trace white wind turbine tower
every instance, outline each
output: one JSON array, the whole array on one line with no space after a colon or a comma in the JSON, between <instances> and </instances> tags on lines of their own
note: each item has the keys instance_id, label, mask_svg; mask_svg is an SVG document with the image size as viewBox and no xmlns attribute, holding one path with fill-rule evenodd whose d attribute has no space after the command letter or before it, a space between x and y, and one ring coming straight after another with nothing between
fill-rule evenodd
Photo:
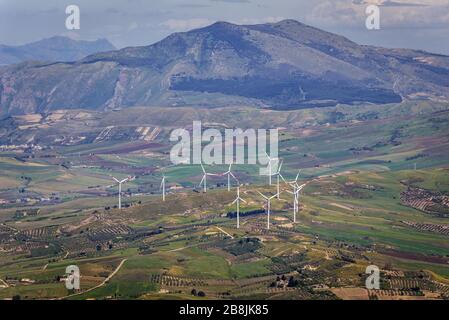
<instances>
[{"instance_id":1,"label":"white wind turbine tower","mask_svg":"<svg viewBox=\"0 0 449 320\"><path fill-rule=\"evenodd\" d=\"M286 182L284 178L281 176L284 181L285 182L289 184L293 189L293 191L286 191L289 193L293 195L294 197L294 223L296 223L296 216L298 212L299 204L299 192L300 192L299 188L298 183L297 184L301 171L300 169L294 181Z\"/></svg>"},{"instance_id":2,"label":"white wind turbine tower","mask_svg":"<svg viewBox=\"0 0 449 320\"><path fill-rule=\"evenodd\" d=\"M228 192L231 191L231 175L238 183L238 180L232 172L231 170L232 168L232 162L229 166L229 168L227 172L223 173L223 176L227 175L228 185Z\"/></svg>"},{"instance_id":3,"label":"white wind turbine tower","mask_svg":"<svg viewBox=\"0 0 449 320\"><path fill-rule=\"evenodd\" d=\"M240 197L240 186L241 185L237 186L237 197L232 204L236 204L237 211L237 229L239 229L240 225L240 201L244 201L242 202L246 203L246 201Z\"/></svg>"},{"instance_id":4,"label":"white wind turbine tower","mask_svg":"<svg viewBox=\"0 0 449 320\"><path fill-rule=\"evenodd\" d=\"M163 174L162 181L161 180L160 190L162 190L162 194L163 202L165 202L166 194L166 178L165 174Z\"/></svg>"},{"instance_id":5,"label":"white wind turbine tower","mask_svg":"<svg viewBox=\"0 0 449 320\"><path fill-rule=\"evenodd\" d=\"M291 185L293 188L293 192L289 191L288 192L294 196L294 223L296 223L296 218L297 214L299 211L299 194L302 190L307 184L306 183L299 186L296 181L297 181L297 178L293 185L292 183ZM299 176L299 173L298 174Z\"/></svg>"},{"instance_id":6,"label":"white wind turbine tower","mask_svg":"<svg viewBox=\"0 0 449 320\"><path fill-rule=\"evenodd\" d=\"M265 153L269 161L268 166L269 184L271 187L272 183L272 178L273 174L272 169L272 162L275 162L280 160L277 158L271 158L266 151Z\"/></svg>"},{"instance_id":7,"label":"white wind turbine tower","mask_svg":"<svg viewBox=\"0 0 449 320\"><path fill-rule=\"evenodd\" d=\"M295 196L296 208L296 212L294 216L294 223L296 223L296 215L299 211L299 194L306 185L306 184L299 186L296 183L295 189L296 187Z\"/></svg>"},{"instance_id":8,"label":"white wind turbine tower","mask_svg":"<svg viewBox=\"0 0 449 320\"><path fill-rule=\"evenodd\" d=\"M277 176L277 198L279 201L280 197L280 179L282 179L285 183L285 180L281 173L281 170L283 165L283 161L282 160L275 175Z\"/></svg>"},{"instance_id":9,"label":"white wind turbine tower","mask_svg":"<svg viewBox=\"0 0 449 320\"><path fill-rule=\"evenodd\" d=\"M293 223L296 223L296 218L298 210L299 205L299 201L298 197L299 193L299 190L297 185L293 185L293 192L291 191L286 191L289 193L293 195L294 199L293 201L294 207L293 212L294 210Z\"/></svg>"},{"instance_id":10,"label":"white wind turbine tower","mask_svg":"<svg viewBox=\"0 0 449 320\"><path fill-rule=\"evenodd\" d=\"M203 177L199 185L200 187L203 183L204 191L206 194L207 192L207 177L210 176L218 176L217 174L207 173L203 165L201 163L201 167L203 172Z\"/></svg>"},{"instance_id":11,"label":"white wind turbine tower","mask_svg":"<svg viewBox=\"0 0 449 320\"><path fill-rule=\"evenodd\" d=\"M279 195L275 195L271 197L268 197L261 193L262 192L256 191L266 200L267 204L267 230L271 229L270 228L270 223L271 205L271 200L272 200L278 196Z\"/></svg>"},{"instance_id":12,"label":"white wind turbine tower","mask_svg":"<svg viewBox=\"0 0 449 320\"><path fill-rule=\"evenodd\" d=\"M130 179L129 177L125 179L121 180L119 180L114 177L113 176L113 180L118 184L119 188L119 204L118 208L121 210L122 207L121 202L122 188L122 184L123 184L129 181Z\"/></svg>"},{"instance_id":13,"label":"white wind turbine tower","mask_svg":"<svg viewBox=\"0 0 449 320\"><path fill-rule=\"evenodd\" d=\"M282 181L283 179L284 181L284 182L290 185L293 189L293 191L286 191L289 193L293 195L293 222L296 223L296 215L298 212L298 206L299 202L298 197L299 193L298 188L299 188L298 183L299 175L301 174L301 170L300 169L298 173L296 176L295 180L286 182L284 178L281 174Z\"/></svg>"}]
</instances>

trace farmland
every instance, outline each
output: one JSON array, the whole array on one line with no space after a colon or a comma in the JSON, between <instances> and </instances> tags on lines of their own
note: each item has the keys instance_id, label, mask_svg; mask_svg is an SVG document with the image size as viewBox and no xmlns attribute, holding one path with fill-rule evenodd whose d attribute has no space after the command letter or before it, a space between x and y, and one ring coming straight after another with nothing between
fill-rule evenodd
<instances>
[{"instance_id":1,"label":"farmland","mask_svg":"<svg viewBox=\"0 0 449 320\"><path fill-rule=\"evenodd\" d=\"M379 106L350 106L292 111L271 111L246 108L211 110L165 110L163 117L157 110L134 108L102 114L74 110L31 118L21 117L8 120L9 130L0 136L0 254L0 298L45 299L344 299L449 299L449 250L448 235L449 157L448 106L419 102ZM263 200L257 192L276 194L275 186L268 186L266 177L258 176L258 166L237 165L233 170L242 184L241 197L247 202L241 204L240 229L236 229L235 206L231 204L236 195L235 185L228 193L225 177L211 177L207 194L198 187L202 175L201 166L189 165L172 166L169 159L171 129L191 127L192 119L201 120L206 128L280 128L280 155L284 160L283 176L290 181L301 168L300 182L307 185L300 194L299 223L293 224L293 199L284 183L280 200L273 199L270 231L266 230L267 217ZM69 292L64 285L65 267L76 264L81 270L81 291ZM381 268L381 290L365 290L365 269L369 264ZM117 187L110 176L119 178L134 177L123 189L123 210L117 208ZM167 179L167 199L163 203L159 187L163 172ZM224 173L228 167L217 165L206 168L213 173Z\"/></svg>"}]
</instances>

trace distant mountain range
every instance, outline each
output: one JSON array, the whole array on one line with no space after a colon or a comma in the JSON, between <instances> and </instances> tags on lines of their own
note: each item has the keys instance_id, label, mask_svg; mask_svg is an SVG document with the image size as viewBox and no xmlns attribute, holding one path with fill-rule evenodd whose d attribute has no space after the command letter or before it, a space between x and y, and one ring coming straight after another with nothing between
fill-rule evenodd
<instances>
[{"instance_id":1,"label":"distant mountain range","mask_svg":"<svg viewBox=\"0 0 449 320\"><path fill-rule=\"evenodd\" d=\"M183 33L176 33L153 45L125 48L120 50L94 54L75 62L65 63L44 63L30 62L0 68L0 106L2 114L44 113L57 109L83 108L100 111L135 106L188 106L217 107L239 105L261 106L277 109L300 108L363 103L396 103L403 100L426 99L446 102L449 98L449 57L425 52L405 49L389 49L359 45L343 37L314 28L293 20L286 20L278 23L242 26L221 22L202 28Z\"/></svg>"},{"instance_id":2,"label":"distant mountain range","mask_svg":"<svg viewBox=\"0 0 449 320\"><path fill-rule=\"evenodd\" d=\"M89 55L100 52L108 51L117 49L106 39L101 39L94 41L80 41L71 39L67 37L57 36L19 46L14 46L0 45L0 65L13 64L31 60L38 61L61 61L66 62L79 60Z\"/></svg>"}]
</instances>

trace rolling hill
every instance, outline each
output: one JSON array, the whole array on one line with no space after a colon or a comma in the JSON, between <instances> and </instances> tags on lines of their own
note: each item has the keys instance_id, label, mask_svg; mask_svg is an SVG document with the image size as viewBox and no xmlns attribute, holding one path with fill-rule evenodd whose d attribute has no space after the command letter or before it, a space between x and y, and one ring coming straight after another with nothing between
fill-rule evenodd
<instances>
[{"instance_id":1,"label":"rolling hill","mask_svg":"<svg viewBox=\"0 0 449 320\"><path fill-rule=\"evenodd\" d=\"M314 28L293 20L287 20L276 23L256 25L236 25L224 22L218 22L207 27L183 33L175 33L155 44L142 47L130 47L115 51L94 54L75 62L42 63L30 62L0 68L0 114L7 115L49 112L53 110L80 108L101 111L136 106L188 106L215 107L248 105L278 109L289 109L364 103L395 103L405 100L428 99L436 101L447 101L449 97L449 57L418 51L403 49L388 49L359 45L343 37Z\"/></svg>"}]
</instances>

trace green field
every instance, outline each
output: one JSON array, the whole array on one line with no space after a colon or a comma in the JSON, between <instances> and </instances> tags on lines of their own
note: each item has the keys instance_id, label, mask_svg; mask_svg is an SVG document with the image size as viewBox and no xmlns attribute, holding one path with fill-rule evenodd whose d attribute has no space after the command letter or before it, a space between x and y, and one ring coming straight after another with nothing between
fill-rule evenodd
<instances>
[{"instance_id":1,"label":"green field","mask_svg":"<svg viewBox=\"0 0 449 320\"><path fill-rule=\"evenodd\" d=\"M141 108L132 108L125 113L107 113L88 124L72 125L94 142L77 145L58 145L51 149L36 151L31 158L26 150L0 153L0 199L5 200L0 206L0 298L47 299L242 299L249 298L339 299L332 288L363 287L363 273L366 266L376 263L387 277L383 285L394 297L399 289L411 296L417 290L423 294L433 293L442 299L448 298L449 274L448 217L444 212L449 191L449 139L447 106L421 102L396 105L372 106L348 106L290 111L270 111L245 108L210 110L189 109L190 116L177 117L177 110L166 111L162 120L156 109L143 114ZM237 164L233 170L242 185L241 228L236 230L236 221L226 216L235 209L235 186L228 192L225 177L210 177L206 195L198 185L203 174L199 165L170 166L168 134L172 128L188 126L195 117L216 125L263 128L281 127L280 156L285 162L281 175L291 181L302 168L299 184L308 183L300 195L299 223L293 224L293 197L285 191L292 189L283 183L281 200L273 199L270 231L266 230L267 214L256 211L264 208L265 203L256 191L275 194L275 186L267 186L267 177L258 176L259 166ZM161 134L149 144L123 139L128 129L127 122L140 126L160 126ZM62 280L67 265L79 265L81 272L81 292L66 291ZM117 188L110 176L123 178L131 175L135 179L124 187L123 210L118 210ZM93 141L98 131L111 123L123 132L106 141ZM162 174L167 177L167 200L163 203L159 187ZM48 135L41 133L43 141L65 128L57 122ZM227 165L206 166L210 173L226 172ZM410 287L398 288L392 278L397 278ZM325 285L331 288L316 290Z\"/></svg>"}]
</instances>

